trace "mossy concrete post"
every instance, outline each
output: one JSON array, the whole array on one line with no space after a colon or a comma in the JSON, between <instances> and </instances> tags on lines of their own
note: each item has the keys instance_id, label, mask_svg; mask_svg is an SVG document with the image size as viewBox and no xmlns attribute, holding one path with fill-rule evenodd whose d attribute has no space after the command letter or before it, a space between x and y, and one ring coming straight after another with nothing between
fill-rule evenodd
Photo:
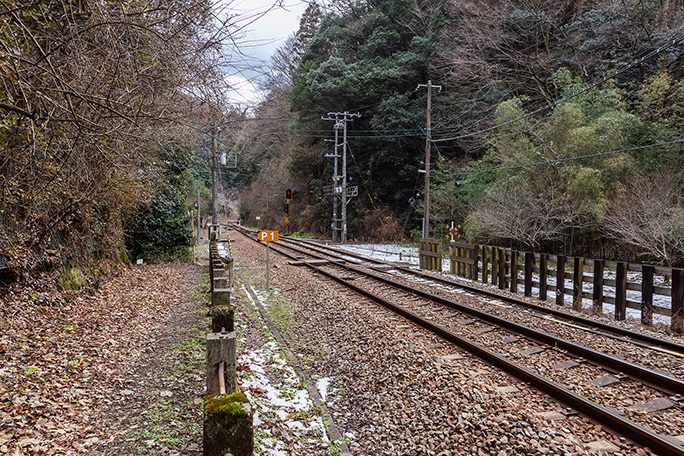
<instances>
[{"instance_id":1,"label":"mossy concrete post","mask_svg":"<svg viewBox=\"0 0 684 456\"><path fill-rule=\"evenodd\" d=\"M207 334L206 366L207 370L206 380L207 384L207 394L220 394L218 372L219 374L219 364L224 362L224 376L226 392L232 393L236 391L236 335L234 331L227 333L211 333Z\"/></svg>"},{"instance_id":2,"label":"mossy concrete post","mask_svg":"<svg viewBox=\"0 0 684 456\"><path fill-rule=\"evenodd\" d=\"M252 456L254 451L253 438L253 411L246 396L240 392L228 395L210 395L205 398L204 409L203 456L224 456L228 454L232 456Z\"/></svg>"},{"instance_id":3,"label":"mossy concrete post","mask_svg":"<svg viewBox=\"0 0 684 456\"><path fill-rule=\"evenodd\" d=\"M212 333L219 333L225 331L230 332L234 331L234 310L232 306L227 305L212 308L208 315L212 318L211 329Z\"/></svg>"},{"instance_id":4,"label":"mossy concrete post","mask_svg":"<svg viewBox=\"0 0 684 456\"><path fill-rule=\"evenodd\" d=\"M212 293L212 307L223 306L230 305L230 294L231 290L227 288L215 288Z\"/></svg>"}]
</instances>

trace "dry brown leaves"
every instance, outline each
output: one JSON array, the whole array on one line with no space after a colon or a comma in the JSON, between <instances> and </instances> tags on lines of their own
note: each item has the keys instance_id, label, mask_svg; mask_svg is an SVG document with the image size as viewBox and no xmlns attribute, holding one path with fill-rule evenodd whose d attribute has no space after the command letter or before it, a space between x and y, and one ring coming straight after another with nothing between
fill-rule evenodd
<instances>
[{"instance_id":1,"label":"dry brown leaves","mask_svg":"<svg viewBox=\"0 0 684 456\"><path fill-rule=\"evenodd\" d=\"M155 336L178 308L181 301L187 301L200 273L195 266L179 263L165 263L133 267L107 282L97 291L41 293L26 287L14 287L6 293L0 314L0 454L22 455L29 454L85 454L100 443L115 438L117 430L103 428L98 417L115 409L128 373L134 369L141 357L155 356L155 352L164 348L155 343Z\"/></svg>"}]
</instances>

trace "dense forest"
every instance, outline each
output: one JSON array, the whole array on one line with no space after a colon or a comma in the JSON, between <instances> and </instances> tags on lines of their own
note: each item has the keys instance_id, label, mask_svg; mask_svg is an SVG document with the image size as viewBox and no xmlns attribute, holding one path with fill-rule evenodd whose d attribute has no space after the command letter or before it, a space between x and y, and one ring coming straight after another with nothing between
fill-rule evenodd
<instances>
[{"instance_id":1,"label":"dense forest","mask_svg":"<svg viewBox=\"0 0 684 456\"><path fill-rule=\"evenodd\" d=\"M323 187L332 184L332 123L321 119L329 112L360 113L348 126L348 174L360 193L348 203L350 237L382 240L420 237L423 193L427 90L417 86L430 80L443 89L432 93L431 216L433 237L444 236L446 223L458 223L468 240L539 251L684 265L684 196L682 155L684 136L684 1L674 0L568 0L557 1L377 0L360 1L336 0L323 7L312 3L301 20L301 27L273 57L269 79L263 86L269 95L236 139L241 165L233 177L243 193L242 217L252 224L257 215L265 225L284 228L282 204L286 187L294 189L289 229L330 236L331 200L323 195Z\"/></svg>"},{"instance_id":2,"label":"dense forest","mask_svg":"<svg viewBox=\"0 0 684 456\"><path fill-rule=\"evenodd\" d=\"M222 194L239 191L243 221L283 230L285 189L292 188L289 229L329 237L331 205L322 188L332 184L333 123L323 119L330 111L360 114L348 126L348 178L359 189L348 205L349 236L353 239L391 240L420 237L423 208L427 89L417 87L430 81L442 89L432 91L431 215L433 236L443 236L446 223L458 223L466 239L523 249L684 265L684 186L681 160L684 123L684 0L484 0L336 0L309 4L297 31L280 47L263 73L264 100L252 113L231 105L227 74L246 64L240 41L255 17L235 11L232 2L139 0L134 2L38 1L8 0L0 5L0 281L14 280L36 270L59 276L65 288L78 285L81 270L96 278L103 263L150 257L184 257L189 251L193 203L199 186L203 214L209 209L210 155L225 150L237 156L237 167L222 170Z\"/></svg>"},{"instance_id":3,"label":"dense forest","mask_svg":"<svg viewBox=\"0 0 684 456\"><path fill-rule=\"evenodd\" d=\"M228 147L225 138L238 116L227 100L226 68L233 68L243 35L239 31L256 16L234 13L230 2L141 0L136 2L38 1L8 0L0 4L0 281L8 282L35 272L45 272L67 288L81 286L84 274L96 278L105 267L139 258L188 257L191 240L190 194L200 185L203 212L207 210L210 180L206 148L215 136L221 150Z\"/></svg>"}]
</instances>

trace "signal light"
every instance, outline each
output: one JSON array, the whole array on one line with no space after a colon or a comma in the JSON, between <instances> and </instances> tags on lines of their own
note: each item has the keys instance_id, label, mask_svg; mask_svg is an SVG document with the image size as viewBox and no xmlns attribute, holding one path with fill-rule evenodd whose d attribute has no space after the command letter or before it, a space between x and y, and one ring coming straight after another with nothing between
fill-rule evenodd
<instances>
[{"instance_id":1,"label":"signal light","mask_svg":"<svg viewBox=\"0 0 684 456\"><path fill-rule=\"evenodd\" d=\"M289 211L289 204L285 203L284 208L284 212L287 214Z\"/></svg>"},{"instance_id":2,"label":"signal light","mask_svg":"<svg viewBox=\"0 0 684 456\"><path fill-rule=\"evenodd\" d=\"M288 188L286 191L286 199L288 199L288 201L291 197L291 189Z\"/></svg>"}]
</instances>

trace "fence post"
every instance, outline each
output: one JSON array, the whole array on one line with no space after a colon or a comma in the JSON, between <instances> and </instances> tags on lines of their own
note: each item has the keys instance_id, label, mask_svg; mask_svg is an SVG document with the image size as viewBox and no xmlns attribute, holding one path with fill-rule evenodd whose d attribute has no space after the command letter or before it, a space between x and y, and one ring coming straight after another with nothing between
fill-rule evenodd
<instances>
[{"instance_id":1,"label":"fence post","mask_svg":"<svg viewBox=\"0 0 684 456\"><path fill-rule=\"evenodd\" d=\"M624 262L618 262L616 272L616 281L615 312L614 316L616 320L624 320L626 317L626 302L627 280L627 264Z\"/></svg>"},{"instance_id":2,"label":"fence post","mask_svg":"<svg viewBox=\"0 0 684 456\"><path fill-rule=\"evenodd\" d=\"M534 261L534 252L525 252L525 266L524 289L524 296L531 296L532 292L533 267Z\"/></svg>"},{"instance_id":3,"label":"fence post","mask_svg":"<svg viewBox=\"0 0 684 456\"><path fill-rule=\"evenodd\" d=\"M539 283L540 281L539 290L539 299L543 301L547 300L547 286L548 288L547 280L547 276L548 268L547 270L548 260L548 254L540 254L539 269Z\"/></svg>"},{"instance_id":4,"label":"fence post","mask_svg":"<svg viewBox=\"0 0 684 456\"><path fill-rule=\"evenodd\" d=\"M671 330L678 334L682 334L684 330L684 270L672 268L672 290L671 313Z\"/></svg>"},{"instance_id":5,"label":"fence post","mask_svg":"<svg viewBox=\"0 0 684 456\"><path fill-rule=\"evenodd\" d=\"M565 284L565 264L566 260L565 256L557 255L556 276L556 305L560 306L564 306Z\"/></svg>"},{"instance_id":6,"label":"fence post","mask_svg":"<svg viewBox=\"0 0 684 456\"><path fill-rule=\"evenodd\" d=\"M506 281L505 277L506 267L506 250L502 248L498 248L498 287L502 290L506 288Z\"/></svg>"},{"instance_id":7,"label":"fence post","mask_svg":"<svg viewBox=\"0 0 684 456\"><path fill-rule=\"evenodd\" d=\"M510 289L512 293L517 293L518 277L518 255L517 251L511 250L511 265L510 272L511 276Z\"/></svg>"},{"instance_id":8,"label":"fence post","mask_svg":"<svg viewBox=\"0 0 684 456\"><path fill-rule=\"evenodd\" d=\"M642 265L641 301L641 323L648 326L653 326L653 301L654 285L653 283L655 266L647 265Z\"/></svg>"},{"instance_id":9,"label":"fence post","mask_svg":"<svg viewBox=\"0 0 684 456\"><path fill-rule=\"evenodd\" d=\"M224 456L228 454L235 456L252 456L254 450L253 445L253 412L248 400L243 393L210 395L205 398L204 409L203 452L204 456Z\"/></svg>"},{"instance_id":10,"label":"fence post","mask_svg":"<svg viewBox=\"0 0 684 456\"><path fill-rule=\"evenodd\" d=\"M474 245L473 252L473 257L474 263L472 266L472 280L476 281L478 280L479 258L480 246L478 245Z\"/></svg>"},{"instance_id":11,"label":"fence post","mask_svg":"<svg viewBox=\"0 0 684 456\"><path fill-rule=\"evenodd\" d=\"M573 310L579 311L582 310L582 303L583 281L583 275L584 259L579 257L575 257L574 260L573 283Z\"/></svg>"},{"instance_id":12,"label":"fence post","mask_svg":"<svg viewBox=\"0 0 684 456\"><path fill-rule=\"evenodd\" d=\"M211 328L212 333L230 332L234 331L234 310L232 306L228 305L224 305L222 306L214 307L209 311L209 315L212 319Z\"/></svg>"},{"instance_id":13,"label":"fence post","mask_svg":"<svg viewBox=\"0 0 684 456\"><path fill-rule=\"evenodd\" d=\"M236 332L228 333L207 333L206 360L206 370L207 394L220 394L219 366L222 362L224 366L223 374L226 392L232 393L236 391Z\"/></svg>"},{"instance_id":14,"label":"fence post","mask_svg":"<svg viewBox=\"0 0 684 456\"><path fill-rule=\"evenodd\" d=\"M498 279L498 268L499 264L498 259L498 249L492 245L491 252L491 285L497 285Z\"/></svg>"},{"instance_id":15,"label":"fence post","mask_svg":"<svg viewBox=\"0 0 684 456\"><path fill-rule=\"evenodd\" d=\"M466 263L463 265L464 269L464 273L466 278L472 280L472 266ZM463 248L463 256L471 261L473 256L472 253L472 249L467 248Z\"/></svg>"},{"instance_id":16,"label":"fence post","mask_svg":"<svg viewBox=\"0 0 684 456\"><path fill-rule=\"evenodd\" d=\"M600 314L603 310L603 296L604 274L605 261L600 259L594 260L593 283L593 299L592 306L594 314Z\"/></svg>"},{"instance_id":17,"label":"fence post","mask_svg":"<svg viewBox=\"0 0 684 456\"><path fill-rule=\"evenodd\" d=\"M488 268L489 270L488 261L488 246L484 245L482 247L482 283L487 283L488 277Z\"/></svg>"},{"instance_id":18,"label":"fence post","mask_svg":"<svg viewBox=\"0 0 684 456\"><path fill-rule=\"evenodd\" d=\"M223 306L230 305L230 289L226 288L221 289L215 288L212 294L212 299L211 303L212 307Z\"/></svg>"}]
</instances>

